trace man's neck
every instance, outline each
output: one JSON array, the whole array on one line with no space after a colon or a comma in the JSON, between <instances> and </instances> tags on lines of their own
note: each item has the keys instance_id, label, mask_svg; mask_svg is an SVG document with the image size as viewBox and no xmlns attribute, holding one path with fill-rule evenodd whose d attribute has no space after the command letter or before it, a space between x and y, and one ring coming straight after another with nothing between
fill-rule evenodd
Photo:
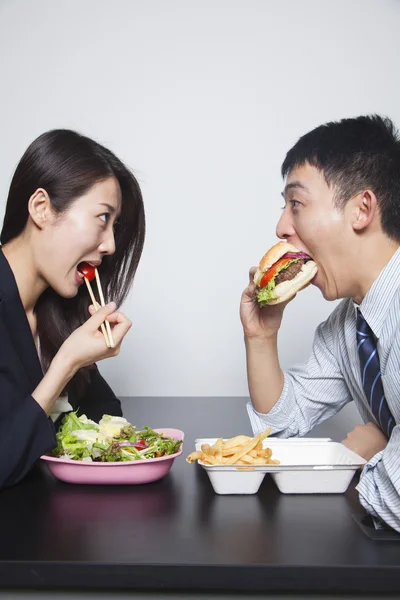
<instances>
[{"instance_id":1,"label":"man's neck","mask_svg":"<svg viewBox=\"0 0 400 600\"><path fill-rule=\"evenodd\" d=\"M375 250L373 244L366 247L361 247L358 252L359 260L355 259L353 263L357 271L356 277L357 281L352 298L355 303L360 304L368 292L374 282L399 248L399 243L388 239L388 238L380 243L375 245Z\"/></svg>"}]
</instances>

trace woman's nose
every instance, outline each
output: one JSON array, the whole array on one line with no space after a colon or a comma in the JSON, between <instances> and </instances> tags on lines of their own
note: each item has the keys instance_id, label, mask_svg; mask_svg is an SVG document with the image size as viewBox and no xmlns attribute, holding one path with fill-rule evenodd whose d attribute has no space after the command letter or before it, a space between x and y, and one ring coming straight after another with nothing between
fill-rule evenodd
<instances>
[{"instance_id":1,"label":"woman's nose","mask_svg":"<svg viewBox=\"0 0 400 600\"><path fill-rule=\"evenodd\" d=\"M115 250L115 242L113 230L111 230L103 240L100 245L99 248L100 252L104 254L110 255L114 254Z\"/></svg>"}]
</instances>

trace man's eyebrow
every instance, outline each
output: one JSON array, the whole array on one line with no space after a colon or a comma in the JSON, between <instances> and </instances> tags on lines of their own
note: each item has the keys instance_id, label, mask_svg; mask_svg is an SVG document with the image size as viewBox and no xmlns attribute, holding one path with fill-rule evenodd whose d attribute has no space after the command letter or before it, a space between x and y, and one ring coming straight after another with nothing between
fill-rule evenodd
<instances>
[{"instance_id":1,"label":"man's eyebrow","mask_svg":"<svg viewBox=\"0 0 400 600\"><path fill-rule=\"evenodd\" d=\"M288 183L285 187L283 193L282 191L282 196L285 197L286 193L291 189L301 189L309 193L309 191L307 187L303 185L300 181L293 181L295 182Z\"/></svg>"}]
</instances>

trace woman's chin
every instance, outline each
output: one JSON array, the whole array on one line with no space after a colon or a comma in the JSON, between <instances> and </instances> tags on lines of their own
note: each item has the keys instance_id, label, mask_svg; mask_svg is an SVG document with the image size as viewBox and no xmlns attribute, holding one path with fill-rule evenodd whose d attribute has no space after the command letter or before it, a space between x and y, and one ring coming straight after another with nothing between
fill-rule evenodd
<instances>
[{"instance_id":1,"label":"woman's chin","mask_svg":"<svg viewBox=\"0 0 400 600\"><path fill-rule=\"evenodd\" d=\"M66 299L71 299L77 296L79 288L76 286L69 286L68 288L66 287L58 288L60 289L53 288L56 293L60 296Z\"/></svg>"}]
</instances>

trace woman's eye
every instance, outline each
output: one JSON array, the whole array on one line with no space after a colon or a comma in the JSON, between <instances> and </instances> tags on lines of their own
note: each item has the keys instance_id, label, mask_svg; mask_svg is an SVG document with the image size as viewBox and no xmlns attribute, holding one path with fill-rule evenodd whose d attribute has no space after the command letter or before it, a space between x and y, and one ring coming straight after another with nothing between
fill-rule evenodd
<instances>
[{"instance_id":1,"label":"woman's eye","mask_svg":"<svg viewBox=\"0 0 400 600\"><path fill-rule=\"evenodd\" d=\"M104 213L100 215L99 214L99 218L105 223L107 223L107 222L109 218L109 213Z\"/></svg>"}]
</instances>

